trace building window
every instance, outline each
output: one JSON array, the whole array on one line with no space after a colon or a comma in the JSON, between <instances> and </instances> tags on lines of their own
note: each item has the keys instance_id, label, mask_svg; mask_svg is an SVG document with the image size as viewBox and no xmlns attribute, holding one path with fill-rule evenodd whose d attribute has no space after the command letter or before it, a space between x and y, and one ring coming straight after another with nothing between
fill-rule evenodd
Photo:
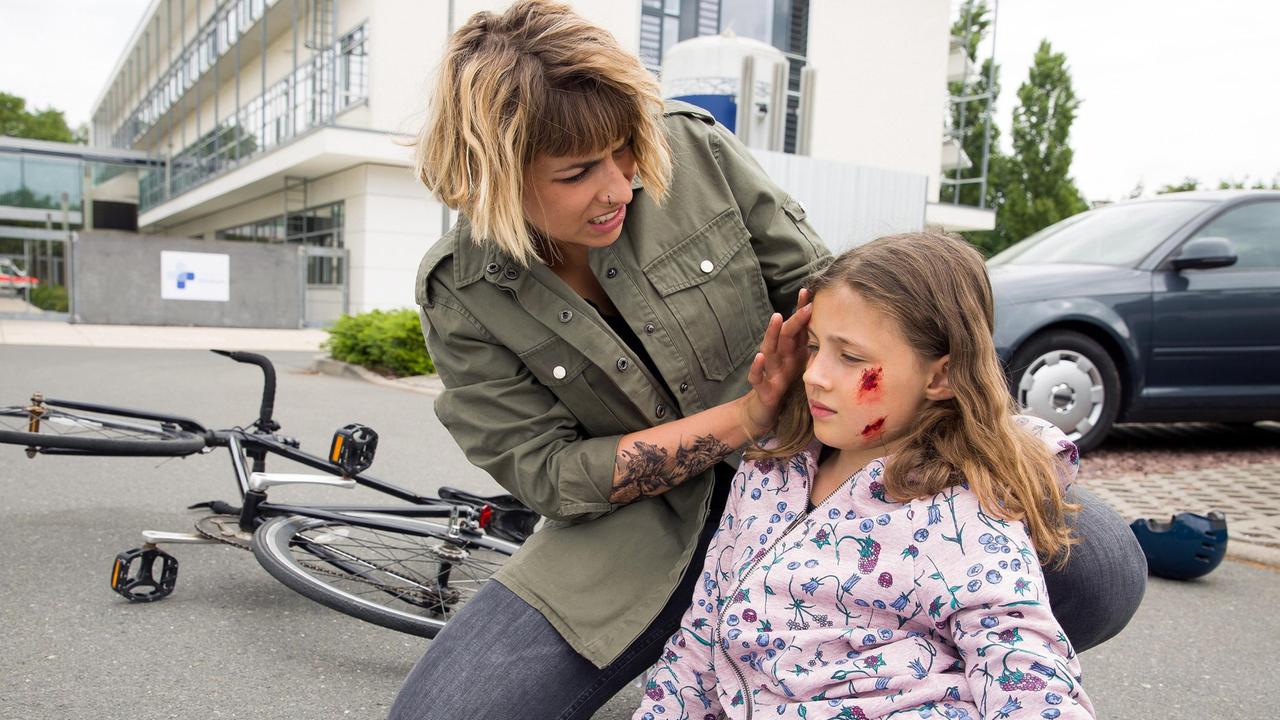
<instances>
[{"instance_id":1,"label":"building window","mask_svg":"<svg viewBox=\"0 0 1280 720\"><path fill-rule=\"evenodd\" d=\"M344 281L343 254L335 251L343 248L344 210L342 202L310 208L299 212L278 216L216 231L215 237L222 240L300 244L311 248L324 249L307 253L307 284L320 286L342 285Z\"/></svg>"}]
</instances>

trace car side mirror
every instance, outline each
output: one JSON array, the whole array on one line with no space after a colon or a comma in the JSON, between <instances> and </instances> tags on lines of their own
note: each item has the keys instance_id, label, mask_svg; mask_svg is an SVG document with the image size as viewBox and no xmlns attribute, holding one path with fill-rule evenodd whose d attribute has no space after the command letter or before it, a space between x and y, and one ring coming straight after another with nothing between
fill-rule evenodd
<instances>
[{"instance_id":1,"label":"car side mirror","mask_svg":"<svg viewBox=\"0 0 1280 720\"><path fill-rule=\"evenodd\" d=\"M1223 267L1234 265L1237 261L1238 257L1230 240L1224 237L1201 237L1192 240L1183 245L1179 254L1171 259L1170 264L1175 271L1180 271L1186 269L1207 269Z\"/></svg>"}]
</instances>

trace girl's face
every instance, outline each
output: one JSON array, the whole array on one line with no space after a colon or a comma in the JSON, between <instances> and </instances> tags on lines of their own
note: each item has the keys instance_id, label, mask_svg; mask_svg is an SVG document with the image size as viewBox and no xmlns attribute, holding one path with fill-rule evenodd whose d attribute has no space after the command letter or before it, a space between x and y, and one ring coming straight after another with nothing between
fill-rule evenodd
<instances>
[{"instance_id":1,"label":"girl's face","mask_svg":"<svg viewBox=\"0 0 1280 720\"><path fill-rule=\"evenodd\" d=\"M626 213L626 206L632 199L632 182L636 172L636 164L629 140L617 144L612 150L581 157L538 155L524 170L523 208L526 218L544 236L562 244L590 247L606 247L618 239Z\"/></svg>"},{"instance_id":2,"label":"girl's face","mask_svg":"<svg viewBox=\"0 0 1280 720\"><path fill-rule=\"evenodd\" d=\"M803 377L816 437L825 445L842 450L860 451L882 449L878 454L893 453L893 444L908 434L917 414L928 402L952 397L946 380L947 356L933 360L922 359L906 341L895 320L846 287L833 287L817 292L808 329L809 361Z\"/></svg>"}]
</instances>

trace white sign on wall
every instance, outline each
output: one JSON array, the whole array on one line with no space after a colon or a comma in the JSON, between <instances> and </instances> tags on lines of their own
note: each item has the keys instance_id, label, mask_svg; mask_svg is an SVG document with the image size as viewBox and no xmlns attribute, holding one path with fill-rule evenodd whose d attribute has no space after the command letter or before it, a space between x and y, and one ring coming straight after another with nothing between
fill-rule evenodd
<instances>
[{"instance_id":1,"label":"white sign on wall","mask_svg":"<svg viewBox=\"0 0 1280 720\"><path fill-rule=\"evenodd\" d=\"M229 302L230 285L229 270L229 254L161 251L161 299Z\"/></svg>"}]
</instances>

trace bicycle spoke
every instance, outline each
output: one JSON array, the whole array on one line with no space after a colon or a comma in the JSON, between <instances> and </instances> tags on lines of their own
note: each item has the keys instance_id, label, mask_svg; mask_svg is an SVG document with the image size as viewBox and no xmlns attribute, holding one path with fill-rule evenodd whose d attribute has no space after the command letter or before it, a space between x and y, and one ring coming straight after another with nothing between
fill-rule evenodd
<instances>
[{"instance_id":1,"label":"bicycle spoke","mask_svg":"<svg viewBox=\"0 0 1280 720\"><path fill-rule=\"evenodd\" d=\"M355 596L388 606L403 604L409 612L448 617L476 592L502 566L502 555L484 548L472 547L435 537L418 537L354 526L324 524L296 534L289 547L297 563L331 585ZM450 556L460 554L456 560Z\"/></svg>"}]
</instances>

